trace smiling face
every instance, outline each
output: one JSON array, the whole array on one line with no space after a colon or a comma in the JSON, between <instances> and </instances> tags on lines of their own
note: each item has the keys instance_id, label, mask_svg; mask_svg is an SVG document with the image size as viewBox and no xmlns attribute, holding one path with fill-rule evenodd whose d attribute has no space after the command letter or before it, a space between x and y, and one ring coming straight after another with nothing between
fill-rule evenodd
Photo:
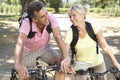
<instances>
[{"instance_id":1,"label":"smiling face","mask_svg":"<svg viewBox=\"0 0 120 80\"><path fill-rule=\"evenodd\" d=\"M48 15L48 13L45 7L44 7L39 11L38 12L36 11L34 12L35 18L34 18L37 24L45 26L49 24Z\"/></svg>"},{"instance_id":2,"label":"smiling face","mask_svg":"<svg viewBox=\"0 0 120 80\"><path fill-rule=\"evenodd\" d=\"M69 17L71 22L72 22L74 26L78 26L85 21L86 11L84 6L83 8L83 6L79 4L76 4L74 5L69 9L68 14Z\"/></svg>"},{"instance_id":3,"label":"smiling face","mask_svg":"<svg viewBox=\"0 0 120 80\"><path fill-rule=\"evenodd\" d=\"M82 13L78 13L78 12L74 10L70 10L68 13L70 20L73 24L75 26L79 26L80 23L84 21L84 14Z\"/></svg>"}]
</instances>

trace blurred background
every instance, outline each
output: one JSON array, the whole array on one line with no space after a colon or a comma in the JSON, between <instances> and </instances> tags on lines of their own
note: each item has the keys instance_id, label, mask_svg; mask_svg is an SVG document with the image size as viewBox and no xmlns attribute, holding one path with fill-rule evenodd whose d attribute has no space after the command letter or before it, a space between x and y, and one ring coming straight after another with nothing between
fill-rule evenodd
<instances>
[{"instance_id":1,"label":"blurred background","mask_svg":"<svg viewBox=\"0 0 120 80\"><path fill-rule=\"evenodd\" d=\"M67 9L73 4L74 4L78 3L76 4L82 3L84 5L88 5L86 6L90 7L90 12L100 13L103 14L104 12L104 16L106 14L112 16L120 16L120 0L0 0L0 14L9 14L13 15L14 14L18 15L23 12L26 6L32 1L41 1L45 3L43 4L46 4L48 12L49 11L55 13L66 13Z\"/></svg>"}]
</instances>

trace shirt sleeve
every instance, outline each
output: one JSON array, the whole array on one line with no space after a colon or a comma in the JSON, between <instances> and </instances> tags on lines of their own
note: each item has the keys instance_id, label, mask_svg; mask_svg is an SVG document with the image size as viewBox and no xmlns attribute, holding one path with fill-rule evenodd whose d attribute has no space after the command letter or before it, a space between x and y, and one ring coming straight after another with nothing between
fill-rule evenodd
<instances>
[{"instance_id":1,"label":"shirt sleeve","mask_svg":"<svg viewBox=\"0 0 120 80\"><path fill-rule=\"evenodd\" d=\"M51 14L49 14L49 19L51 23L51 27L52 29L58 27L59 27L59 25L56 17Z\"/></svg>"},{"instance_id":2,"label":"shirt sleeve","mask_svg":"<svg viewBox=\"0 0 120 80\"><path fill-rule=\"evenodd\" d=\"M27 35L29 34L30 28L29 20L28 19L24 19L22 22L22 23L19 29L19 32L21 32Z\"/></svg>"},{"instance_id":3,"label":"shirt sleeve","mask_svg":"<svg viewBox=\"0 0 120 80\"><path fill-rule=\"evenodd\" d=\"M73 36L73 33L71 28L69 29L68 30L65 35L64 42L68 44L71 44Z\"/></svg>"}]
</instances>

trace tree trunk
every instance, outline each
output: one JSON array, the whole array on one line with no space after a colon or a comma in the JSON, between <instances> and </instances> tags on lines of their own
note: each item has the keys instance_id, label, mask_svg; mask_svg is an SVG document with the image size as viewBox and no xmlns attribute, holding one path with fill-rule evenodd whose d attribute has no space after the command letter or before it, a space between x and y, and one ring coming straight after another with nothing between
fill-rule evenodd
<instances>
[{"instance_id":1,"label":"tree trunk","mask_svg":"<svg viewBox=\"0 0 120 80\"><path fill-rule=\"evenodd\" d=\"M21 9L21 14L26 10L27 6L32 0L19 0L21 1L22 11Z\"/></svg>"},{"instance_id":2,"label":"tree trunk","mask_svg":"<svg viewBox=\"0 0 120 80\"><path fill-rule=\"evenodd\" d=\"M59 8L55 7L54 10L55 8L55 13L59 13Z\"/></svg>"}]
</instances>

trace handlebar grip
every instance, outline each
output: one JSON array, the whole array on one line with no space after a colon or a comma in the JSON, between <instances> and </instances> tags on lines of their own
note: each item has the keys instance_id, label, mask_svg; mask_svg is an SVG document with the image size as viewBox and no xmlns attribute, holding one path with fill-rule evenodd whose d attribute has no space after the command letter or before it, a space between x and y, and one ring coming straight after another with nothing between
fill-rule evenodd
<instances>
[{"instance_id":1,"label":"handlebar grip","mask_svg":"<svg viewBox=\"0 0 120 80\"><path fill-rule=\"evenodd\" d=\"M113 67L112 69L111 67L110 73L116 73L120 72L118 69Z\"/></svg>"},{"instance_id":2,"label":"handlebar grip","mask_svg":"<svg viewBox=\"0 0 120 80\"><path fill-rule=\"evenodd\" d=\"M38 74L38 69L31 68L29 69L28 70L29 76L36 76L34 75Z\"/></svg>"},{"instance_id":3,"label":"handlebar grip","mask_svg":"<svg viewBox=\"0 0 120 80\"><path fill-rule=\"evenodd\" d=\"M52 68L54 69L52 70L55 70L59 71L60 69L60 65L57 63L55 63Z\"/></svg>"}]
</instances>

